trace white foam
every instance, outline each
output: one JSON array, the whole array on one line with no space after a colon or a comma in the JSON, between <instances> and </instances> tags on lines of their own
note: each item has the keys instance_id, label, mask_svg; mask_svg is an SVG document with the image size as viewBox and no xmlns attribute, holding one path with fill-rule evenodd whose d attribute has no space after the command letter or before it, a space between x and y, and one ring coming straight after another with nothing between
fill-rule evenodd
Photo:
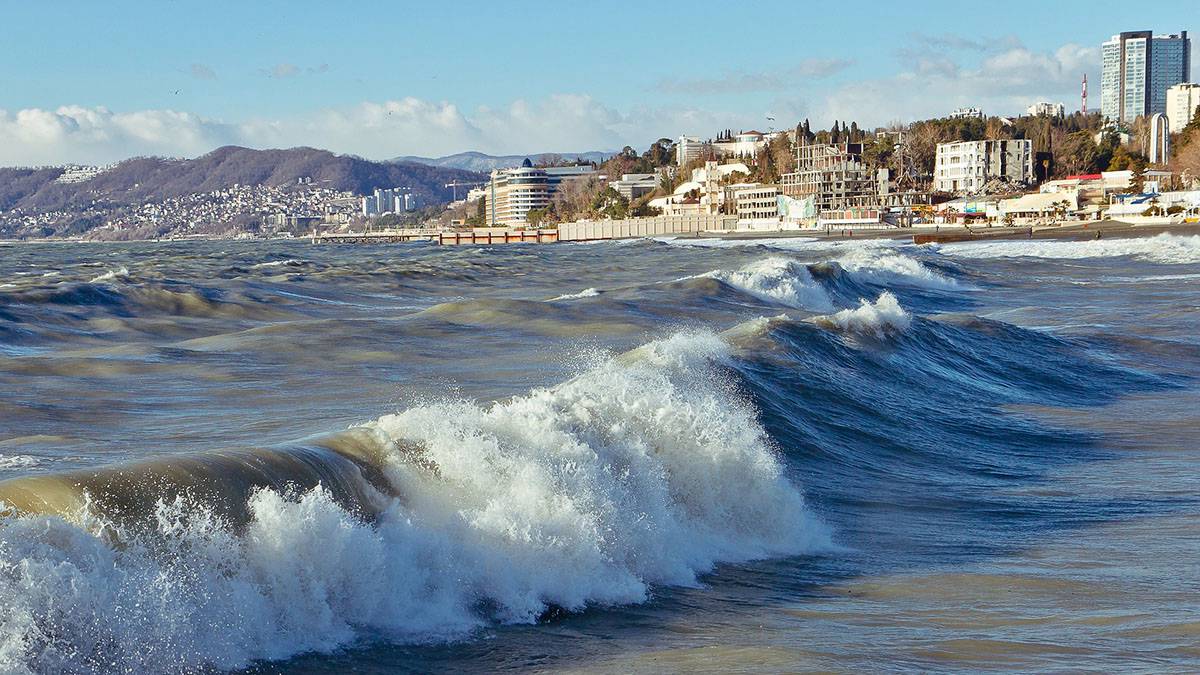
<instances>
[{"instance_id":1,"label":"white foam","mask_svg":"<svg viewBox=\"0 0 1200 675\"><path fill-rule=\"evenodd\" d=\"M551 301L556 301L577 299L600 296L600 292L598 289L589 287L577 293L565 294L552 298Z\"/></svg>"},{"instance_id":2,"label":"white foam","mask_svg":"<svg viewBox=\"0 0 1200 675\"><path fill-rule=\"evenodd\" d=\"M1075 241L1013 240L946 244L940 248L940 253L967 258L999 258L1028 257L1058 259L1076 259L1129 256L1152 262L1166 264L1179 264L1200 263L1200 235L1181 236L1163 233L1153 237Z\"/></svg>"},{"instance_id":3,"label":"white foam","mask_svg":"<svg viewBox=\"0 0 1200 675\"><path fill-rule=\"evenodd\" d=\"M90 283L101 283L113 281L119 278L127 278L129 275L129 270L123 266L115 270L110 270L90 280Z\"/></svg>"},{"instance_id":4,"label":"white foam","mask_svg":"<svg viewBox=\"0 0 1200 675\"><path fill-rule=\"evenodd\" d=\"M860 307L842 310L836 313L812 318L813 322L846 332L884 337L888 334L906 330L911 324L911 316L899 303L894 294L884 291L874 303L862 298Z\"/></svg>"},{"instance_id":5,"label":"white foam","mask_svg":"<svg viewBox=\"0 0 1200 675\"><path fill-rule=\"evenodd\" d=\"M751 238L745 239L709 238L653 237L654 241L687 248L733 248L761 246L780 249L807 248L821 241L812 237Z\"/></svg>"},{"instance_id":6,"label":"white foam","mask_svg":"<svg viewBox=\"0 0 1200 675\"><path fill-rule=\"evenodd\" d=\"M832 311L833 305L828 293L813 278L804 264L786 258L772 257L753 262L736 271L715 270L698 276L717 279L757 298L791 307L821 312Z\"/></svg>"},{"instance_id":7,"label":"white foam","mask_svg":"<svg viewBox=\"0 0 1200 675\"><path fill-rule=\"evenodd\" d=\"M42 462L39 458L27 455L12 455L0 454L0 470L6 470L28 468L37 466Z\"/></svg>"},{"instance_id":8,"label":"white foam","mask_svg":"<svg viewBox=\"0 0 1200 675\"><path fill-rule=\"evenodd\" d=\"M900 284L940 290L961 289L960 284L954 279L933 271L919 261L894 248L869 245L852 247L837 258L836 262L860 280L880 284Z\"/></svg>"},{"instance_id":9,"label":"white foam","mask_svg":"<svg viewBox=\"0 0 1200 675\"><path fill-rule=\"evenodd\" d=\"M271 267L299 265L301 262L294 259L285 259L287 260L272 261L260 263L251 266L251 269L271 268Z\"/></svg>"},{"instance_id":10,"label":"white foam","mask_svg":"<svg viewBox=\"0 0 1200 675\"><path fill-rule=\"evenodd\" d=\"M489 406L452 402L418 406L367 425L392 458L383 469L401 496L372 525L355 520L320 489L290 498L263 491L250 498L250 522L240 536L199 506L180 500L158 506L153 544L123 532L127 545L115 549L84 529L45 517L0 519L0 670L187 671L244 667L256 659L281 659L303 651L334 651L370 635L404 643L463 637L487 621L531 622L550 604L570 609L645 601L652 585L692 584L718 562L822 551L829 547L827 531L807 509L801 491L788 480L754 413L712 366L727 356L729 347L714 334L680 334L611 360L558 386ZM92 521L93 531L114 525Z\"/></svg>"}]
</instances>

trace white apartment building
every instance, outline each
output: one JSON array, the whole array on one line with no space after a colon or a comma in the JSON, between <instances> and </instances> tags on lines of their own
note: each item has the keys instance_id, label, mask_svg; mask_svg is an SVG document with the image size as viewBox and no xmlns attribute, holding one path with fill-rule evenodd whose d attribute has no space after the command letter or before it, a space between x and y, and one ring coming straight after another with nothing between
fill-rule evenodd
<instances>
[{"instance_id":1,"label":"white apartment building","mask_svg":"<svg viewBox=\"0 0 1200 675\"><path fill-rule=\"evenodd\" d=\"M1197 109L1200 105L1200 84L1190 83L1182 83L1171 87L1167 91L1166 114L1171 132L1178 132L1184 128L1196 114Z\"/></svg>"},{"instance_id":2,"label":"white apartment building","mask_svg":"<svg viewBox=\"0 0 1200 675\"><path fill-rule=\"evenodd\" d=\"M739 223L750 223L768 221L779 221L778 199L780 192L779 187L772 185L751 185L734 190L734 199Z\"/></svg>"},{"instance_id":3,"label":"white apartment building","mask_svg":"<svg viewBox=\"0 0 1200 675\"><path fill-rule=\"evenodd\" d=\"M706 150L711 144L696 137L680 136L675 146L676 156L676 162L678 166L682 167L686 166L689 162L702 158Z\"/></svg>"},{"instance_id":4,"label":"white apartment building","mask_svg":"<svg viewBox=\"0 0 1200 675\"><path fill-rule=\"evenodd\" d=\"M988 140L938 144L937 148L934 177L935 190L948 193L969 194L981 192L990 180L1001 179L1020 184L1029 184L1034 178L1032 141L1027 139L1015 140Z\"/></svg>"},{"instance_id":5,"label":"white apartment building","mask_svg":"<svg viewBox=\"0 0 1200 675\"><path fill-rule=\"evenodd\" d=\"M963 107L952 111L947 117L951 119L957 119L974 118L981 119L985 116L980 108L972 107Z\"/></svg>"},{"instance_id":6,"label":"white apartment building","mask_svg":"<svg viewBox=\"0 0 1200 675\"><path fill-rule=\"evenodd\" d=\"M1063 117L1065 114L1065 107L1063 103L1037 102L1027 108L1027 114L1031 116Z\"/></svg>"},{"instance_id":7,"label":"white apartment building","mask_svg":"<svg viewBox=\"0 0 1200 675\"><path fill-rule=\"evenodd\" d=\"M1102 44L1101 111L1104 117L1113 121L1129 122L1141 115L1149 116L1155 113L1167 113L1166 95L1169 88L1190 78L1190 41L1186 31L1168 35L1155 35L1150 31L1131 31L1118 34Z\"/></svg>"}]
</instances>

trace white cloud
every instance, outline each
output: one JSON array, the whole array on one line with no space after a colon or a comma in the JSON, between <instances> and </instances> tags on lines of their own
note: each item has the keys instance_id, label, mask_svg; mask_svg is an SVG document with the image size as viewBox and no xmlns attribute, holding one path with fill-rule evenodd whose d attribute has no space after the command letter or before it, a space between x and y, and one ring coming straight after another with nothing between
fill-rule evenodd
<instances>
[{"instance_id":1,"label":"white cloud","mask_svg":"<svg viewBox=\"0 0 1200 675\"><path fill-rule=\"evenodd\" d=\"M629 143L639 148L660 137L683 133L710 134L721 128L760 125L761 115L704 111L698 109L640 107L622 112L585 95L559 94L535 101L519 99L503 107L482 107L466 112L453 103L410 98L327 109L293 117L228 123L176 110L148 110L116 113L102 107L64 106L53 111L35 108L11 112L0 109L0 165L32 165L69 163L104 163L137 155L196 156L228 143L260 148L305 145L379 160L404 155L443 155L470 149L499 154L617 149ZM782 121L795 107L782 103L774 110Z\"/></svg>"},{"instance_id":2,"label":"white cloud","mask_svg":"<svg viewBox=\"0 0 1200 675\"><path fill-rule=\"evenodd\" d=\"M149 110L117 114L103 107L63 106L55 110L28 109L12 112L0 109L0 165L34 165L72 162L101 163L141 155L193 156L239 139L238 128L188 113L169 110Z\"/></svg>"},{"instance_id":3,"label":"white cloud","mask_svg":"<svg viewBox=\"0 0 1200 675\"><path fill-rule=\"evenodd\" d=\"M1036 51L1017 45L990 52L976 65L966 67L946 55L930 54L923 58L907 60L904 70L890 77L852 83L831 92L816 117L824 122L836 119L856 120L863 124L883 124L897 120L909 120L940 116L959 106L978 106L992 114L1018 114L1037 99L1066 103L1069 110L1076 107L1082 74L1089 73L1089 80L1098 81L1099 47L1066 44L1051 52Z\"/></svg>"}]
</instances>

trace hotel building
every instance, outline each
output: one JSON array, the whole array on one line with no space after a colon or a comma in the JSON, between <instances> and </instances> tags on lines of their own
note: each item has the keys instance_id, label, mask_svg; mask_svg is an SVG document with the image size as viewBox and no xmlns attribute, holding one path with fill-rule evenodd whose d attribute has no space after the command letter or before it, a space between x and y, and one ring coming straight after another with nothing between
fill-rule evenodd
<instances>
[{"instance_id":1,"label":"hotel building","mask_svg":"<svg viewBox=\"0 0 1200 675\"><path fill-rule=\"evenodd\" d=\"M522 167L496 170L492 171L487 191L486 213L488 225L496 227L523 227L528 225L528 211L548 207L552 197L564 181L582 179L598 175L591 165L541 168L533 167L527 158Z\"/></svg>"}]
</instances>

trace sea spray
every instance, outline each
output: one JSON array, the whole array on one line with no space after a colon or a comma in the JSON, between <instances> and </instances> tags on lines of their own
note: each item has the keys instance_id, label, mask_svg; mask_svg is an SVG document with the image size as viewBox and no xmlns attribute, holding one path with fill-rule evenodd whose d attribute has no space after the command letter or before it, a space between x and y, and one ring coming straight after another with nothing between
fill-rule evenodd
<instances>
[{"instance_id":1,"label":"sea spray","mask_svg":"<svg viewBox=\"0 0 1200 675\"><path fill-rule=\"evenodd\" d=\"M942 254L965 258L1008 258L1021 257L1063 259L1074 259L1120 257L1130 256L1150 262L1164 264L1188 264L1200 262L1200 235L1185 236L1162 233L1153 237L1100 239L1076 241L1010 240L1003 241L947 244L937 249Z\"/></svg>"},{"instance_id":2,"label":"sea spray","mask_svg":"<svg viewBox=\"0 0 1200 675\"><path fill-rule=\"evenodd\" d=\"M907 311L902 308L894 295L890 292L883 292L874 303L866 299L860 300L860 307L842 310L833 314L813 317L812 321L820 325L853 334L868 335L882 338L889 334L904 331L911 325L912 318Z\"/></svg>"},{"instance_id":3,"label":"sea spray","mask_svg":"<svg viewBox=\"0 0 1200 675\"><path fill-rule=\"evenodd\" d=\"M718 562L817 552L829 548L828 530L808 511L800 490L785 477L774 448L756 421L756 412L725 379L721 365L731 348L713 333L682 333L605 362L562 384L488 406L462 401L421 405L365 425L354 442L379 444L381 471L399 496L369 521L344 509L322 486L303 492L257 490L247 497L247 523L237 528L208 505L181 496L155 505L152 531L125 531L122 523L82 513L82 526L49 516L11 517L0 522L0 670L93 670L168 671L239 667L309 651L331 651L370 636L410 643L462 638L489 622L533 622L552 606L568 610L644 601L653 585L692 584ZM94 532L117 531L121 547L109 546Z\"/></svg>"},{"instance_id":4,"label":"sea spray","mask_svg":"<svg viewBox=\"0 0 1200 675\"><path fill-rule=\"evenodd\" d=\"M699 276L717 279L758 299L795 308L821 312L832 311L833 305L828 294L814 279L805 265L797 261L781 257L771 257L750 263L735 271L715 270Z\"/></svg>"}]
</instances>

